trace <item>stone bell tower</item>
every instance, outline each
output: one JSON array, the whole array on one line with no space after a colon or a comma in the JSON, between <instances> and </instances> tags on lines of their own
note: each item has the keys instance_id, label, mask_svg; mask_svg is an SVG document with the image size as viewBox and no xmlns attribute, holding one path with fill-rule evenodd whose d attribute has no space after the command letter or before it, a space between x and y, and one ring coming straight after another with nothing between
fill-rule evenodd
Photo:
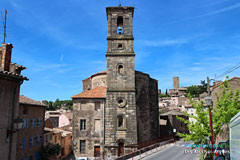
<instances>
[{"instance_id":1,"label":"stone bell tower","mask_svg":"<svg viewBox=\"0 0 240 160\"><path fill-rule=\"evenodd\" d=\"M133 48L133 40L134 42L132 27L134 8L132 7L123 7L120 5L117 7L108 7L106 8L108 24L108 31L107 42L108 46L106 55L107 61L107 89L106 98L105 121L105 143L104 147L107 155L112 157L112 158L124 155L124 154L131 153L131 150L136 148L138 141L137 126L136 103L135 68L135 54Z\"/></svg>"}]
</instances>

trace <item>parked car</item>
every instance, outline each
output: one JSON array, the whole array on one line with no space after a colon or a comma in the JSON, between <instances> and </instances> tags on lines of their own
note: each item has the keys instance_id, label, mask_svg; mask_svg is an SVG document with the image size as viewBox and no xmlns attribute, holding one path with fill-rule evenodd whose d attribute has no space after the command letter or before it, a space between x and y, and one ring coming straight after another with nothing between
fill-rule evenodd
<instances>
[{"instance_id":1,"label":"parked car","mask_svg":"<svg viewBox=\"0 0 240 160\"><path fill-rule=\"evenodd\" d=\"M229 142L227 141L220 141L217 145L215 150L214 159L217 160L229 160L229 155L230 157L229 152Z\"/></svg>"}]
</instances>

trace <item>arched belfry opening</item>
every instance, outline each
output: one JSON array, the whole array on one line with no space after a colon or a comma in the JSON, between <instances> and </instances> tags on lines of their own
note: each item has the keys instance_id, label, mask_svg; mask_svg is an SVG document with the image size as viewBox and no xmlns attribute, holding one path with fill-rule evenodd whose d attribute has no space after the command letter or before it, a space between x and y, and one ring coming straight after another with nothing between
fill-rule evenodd
<instances>
[{"instance_id":1,"label":"arched belfry opening","mask_svg":"<svg viewBox=\"0 0 240 160\"><path fill-rule=\"evenodd\" d=\"M117 33L118 35L122 35L123 33L123 17L121 16L120 15L117 19Z\"/></svg>"},{"instance_id":2,"label":"arched belfry opening","mask_svg":"<svg viewBox=\"0 0 240 160\"><path fill-rule=\"evenodd\" d=\"M119 66L118 64L117 71L118 69L118 74L123 74L124 72L124 68L122 64L120 64Z\"/></svg>"}]
</instances>

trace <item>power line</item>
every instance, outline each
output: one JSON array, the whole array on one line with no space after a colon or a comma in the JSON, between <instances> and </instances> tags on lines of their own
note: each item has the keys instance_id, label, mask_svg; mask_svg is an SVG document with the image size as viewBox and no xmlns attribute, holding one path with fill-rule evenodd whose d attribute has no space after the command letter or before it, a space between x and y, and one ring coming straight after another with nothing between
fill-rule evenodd
<instances>
[{"instance_id":1,"label":"power line","mask_svg":"<svg viewBox=\"0 0 240 160\"><path fill-rule=\"evenodd\" d=\"M230 73L239 68L240 68L240 62L238 63L234 66L220 75L220 76L215 77L215 79L222 77Z\"/></svg>"}]
</instances>

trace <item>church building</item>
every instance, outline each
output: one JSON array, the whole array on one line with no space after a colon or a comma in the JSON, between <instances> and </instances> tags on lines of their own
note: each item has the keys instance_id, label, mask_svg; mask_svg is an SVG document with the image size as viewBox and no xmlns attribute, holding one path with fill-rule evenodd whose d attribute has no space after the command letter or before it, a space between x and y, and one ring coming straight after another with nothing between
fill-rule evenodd
<instances>
[{"instance_id":1,"label":"church building","mask_svg":"<svg viewBox=\"0 0 240 160\"><path fill-rule=\"evenodd\" d=\"M137 150L140 144L146 142L159 139L159 126L158 93L158 81L152 78L147 74L135 70L135 55L133 45L134 39L132 26L134 11L134 7L127 7L119 5L118 7L107 7L106 9L108 24L107 47L107 51L106 55L107 65L106 71L99 72L82 81L83 85L83 92L72 97L73 101L73 148L75 157L100 157L104 156L113 159L130 153Z\"/></svg>"}]
</instances>

